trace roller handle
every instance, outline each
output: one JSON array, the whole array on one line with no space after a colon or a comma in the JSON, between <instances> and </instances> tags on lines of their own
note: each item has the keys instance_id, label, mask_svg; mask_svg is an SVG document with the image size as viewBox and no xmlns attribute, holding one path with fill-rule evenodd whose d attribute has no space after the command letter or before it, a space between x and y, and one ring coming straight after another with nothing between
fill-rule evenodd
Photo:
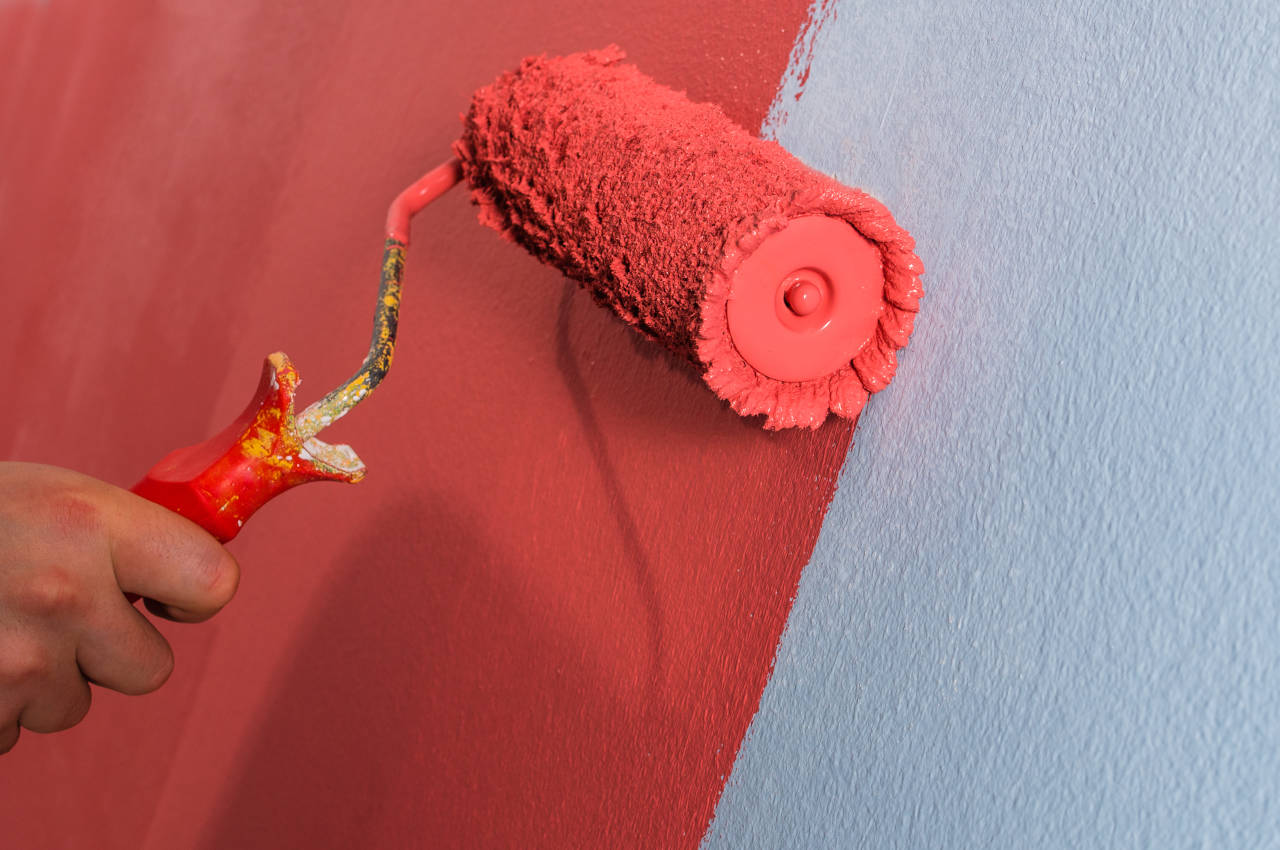
<instances>
[{"instance_id":1,"label":"roller handle","mask_svg":"<svg viewBox=\"0 0 1280 850\"><path fill-rule=\"evenodd\" d=\"M285 353L278 352L267 357L255 395L241 415L221 432L201 443L169 453L131 491L194 521L224 544L234 538L252 514L272 498L297 485L319 480L358 482L365 474L365 466L348 446L332 446L315 438L319 430L337 420L372 392L389 368L395 344L401 278L412 216L463 179L461 162L456 157L428 172L396 197L388 212L382 278L369 354L358 372L349 381L294 417L294 395L301 378Z\"/></svg>"},{"instance_id":2,"label":"roller handle","mask_svg":"<svg viewBox=\"0 0 1280 850\"><path fill-rule=\"evenodd\" d=\"M274 353L266 359L256 393L241 415L221 432L202 443L175 450L162 459L131 489L134 493L170 509L195 522L223 543L233 539L251 515L271 499L294 486L317 480L356 482L364 476L364 466L349 449L300 438L293 413L293 399L299 380L297 371L284 353Z\"/></svg>"}]
</instances>

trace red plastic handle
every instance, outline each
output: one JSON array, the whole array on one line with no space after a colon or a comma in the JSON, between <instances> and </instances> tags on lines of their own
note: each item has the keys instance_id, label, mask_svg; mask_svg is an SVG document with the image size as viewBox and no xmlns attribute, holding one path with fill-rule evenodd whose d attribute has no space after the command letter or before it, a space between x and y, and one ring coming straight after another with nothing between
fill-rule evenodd
<instances>
[{"instance_id":1,"label":"red plastic handle","mask_svg":"<svg viewBox=\"0 0 1280 850\"><path fill-rule=\"evenodd\" d=\"M317 480L358 481L364 476L365 466L347 446L333 446L315 439L301 440L294 419L294 394L300 381L297 371L284 353L274 353L266 359L257 392L245 411L222 432L199 444L170 452L131 491L191 519L224 543L234 538L250 516L270 499L295 486Z\"/></svg>"}]
</instances>

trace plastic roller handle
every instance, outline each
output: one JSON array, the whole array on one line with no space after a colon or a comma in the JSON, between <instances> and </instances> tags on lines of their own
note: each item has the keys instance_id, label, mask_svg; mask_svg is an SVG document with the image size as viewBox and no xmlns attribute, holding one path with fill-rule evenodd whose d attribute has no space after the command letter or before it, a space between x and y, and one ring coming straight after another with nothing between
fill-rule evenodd
<instances>
[{"instance_id":1,"label":"plastic roller handle","mask_svg":"<svg viewBox=\"0 0 1280 850\"><path fill-rule=\"evenodd\" d=\"M233 539L250 516L268 501L293 486L320 480L355 482L364 476L365 466L347 446L333 446L315 439L301 440L293 413L294 394L301 379L285 354L275 353L266 358L257 392L242 414L220 433L201 443L169 453L131 491L194 521L223 543Z\"/></svg>"}]
</instances>

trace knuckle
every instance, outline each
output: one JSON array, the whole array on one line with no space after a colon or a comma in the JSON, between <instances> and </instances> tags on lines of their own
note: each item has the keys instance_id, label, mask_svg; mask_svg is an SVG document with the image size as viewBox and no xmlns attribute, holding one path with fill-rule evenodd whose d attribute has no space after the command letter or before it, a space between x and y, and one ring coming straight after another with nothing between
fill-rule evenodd
<instances>
[{"instance_id":1,"label":"knuckle","mask_svg":"<svg viewBox=\"0 0 1280 850\"><path fill-rule=\"evenodd\" d=\"M0 647L0 683L6 690L20 687L46 678L52 673L52 663L48 654L35 644L15 643Z\"/></svg>"},{"instance_id":2,"label":"knuckle","mask_svg":"<svg viewBox=\"0 0 1280 850\"><path fill-rule=\"evenodd\" d=\"M59 565L49 565L34 571L19 591L15 593L16 603L25 613L41 618L62 618L78 614L86 608L89 598L83 583L74 571Z\"/></svg>"},{"instance_id":3,"label":"knuckle","mask_svg":"<svg viewBox=\"0 0 1280 850\"><path fill-rule=\"evenodd\" d=\"M46 517L50 530L67 538L101 536L105 535L106 527L106 519L99 503L89 495L72 488L68 488L49 497L45 503Z\"/></svg>"}]
</instances>

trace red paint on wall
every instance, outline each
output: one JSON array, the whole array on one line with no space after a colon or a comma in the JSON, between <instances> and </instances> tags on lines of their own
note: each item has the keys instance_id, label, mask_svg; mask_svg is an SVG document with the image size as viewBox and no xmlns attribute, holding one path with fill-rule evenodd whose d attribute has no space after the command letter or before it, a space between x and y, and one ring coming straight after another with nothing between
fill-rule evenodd
<instances>
[{"instance_id":1,"label":"red paint on wall","mask_svg":"<svg viewBox=\"0 0 1280 850\"><path fill-rule=\"evenodd\" d=\"M850 436L838 422L815 433L768 433L729 412L685 365L633 335L571 284L478 224L465 196L455 192L415 218L396 366L378 394L325 436L355 445L371 471L362 485L304 487L267 506L232 545L245 570L238 600L210 625L164 627L179 656L172 682L151 698L124 698L102 690L83 725L53 738L27 735L0 771L0 818L7 847L696 846L764 686L801 568L808 558ZM283 348L300 368L304 403L347 376L364 351L378 274L383 213L394 194L446 155L471 92L531 52L562 53L618 41L647 73L758 127L784 68L807 3L651 0L599 10L593 4L225 3L134 2L0 7L0 150L0 366L5 388L0 449L7 458L60 463L127 486L169 449L201 440L233 418L252 391L264 354Z\"/></svg>"}]
</instances>

